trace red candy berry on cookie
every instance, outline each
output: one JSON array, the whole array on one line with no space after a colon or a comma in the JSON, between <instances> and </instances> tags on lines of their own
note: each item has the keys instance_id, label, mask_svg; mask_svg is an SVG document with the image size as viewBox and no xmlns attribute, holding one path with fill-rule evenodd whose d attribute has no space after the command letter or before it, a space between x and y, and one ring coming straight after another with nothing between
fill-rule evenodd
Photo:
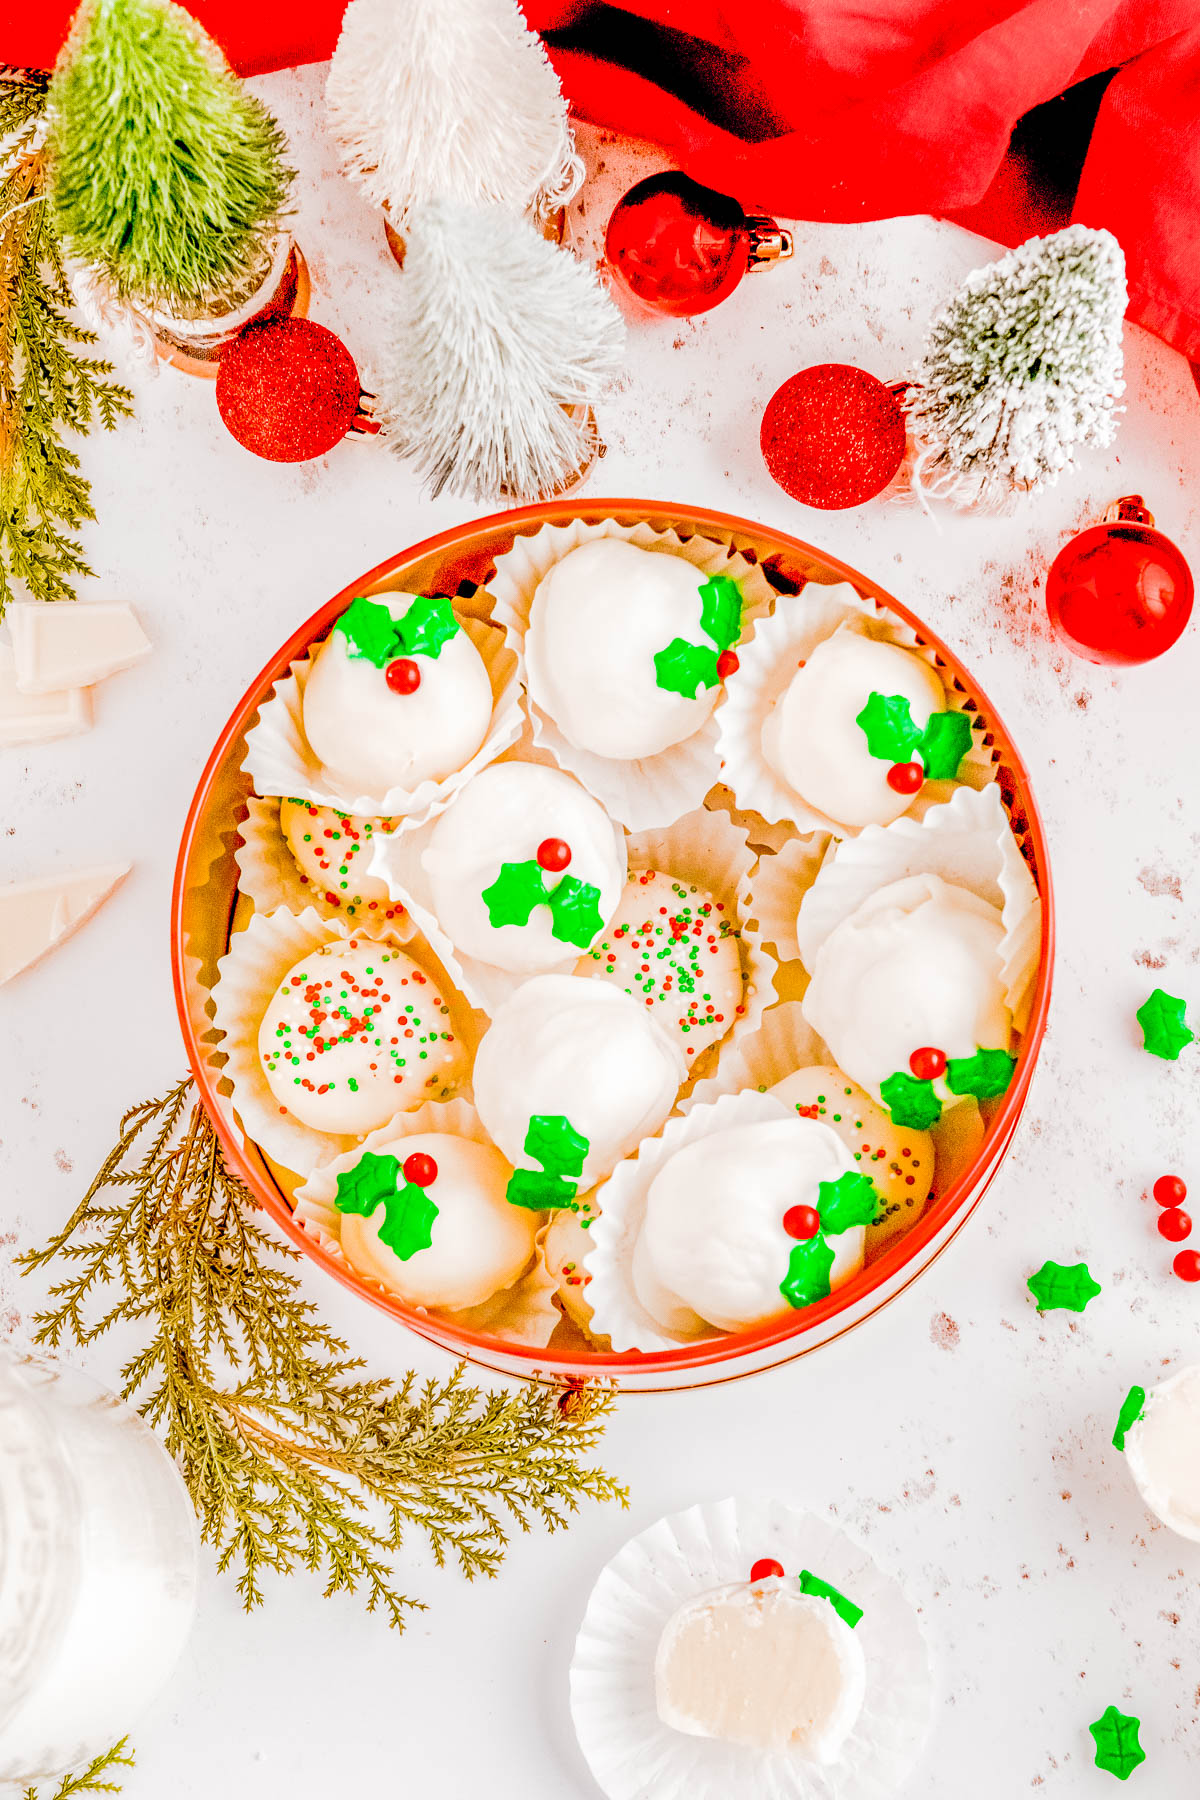
<instances>
[{"instance_id":1,"label":"red candy berry on cookie","mask_svg":"<svg viewBox=\"0 0 1200 1800\"><path fill-rule=\"evenodd\" d=\"M404 1162L402 1171L406 1182L418 1187L425 1188L431 1185L437 1179L438 1167L436 1160L428 1153L414 1152Z\"/></svg>"},{"instance_id":2,"label":"red candy berry on cookie","mask_svg":"<svg viewBox=\"0 0 1200 1800\"><path fill-rule=\"evenodd\" d=\"M947 1067L947 1059L943 1051L937 1048L927 1046L916 1049L910 1056L909 1063L911 1072L917 1079L933 1081L944 1075Z\"/></svg>"},{"instance_id":3,"label":"red candy berry on cookie","mask_svg":"<svg viewBox=\"0 0 1200 1800\"><path fill-rule=\"evenodd\" d=\"M1190 1283L1200 1281L1200 1252L1193 1250L1186 1250L1176 1254L1172 1265L1174 1272L1180 1279Z\"/></svg>"},{"instance_id":4,"label":"red candy berry on cookie","mask_svg":"<svg viewBox=\"0 0 1200 1800\"><path fill-rule=\"evenodd\" d=\"M564 840L557 838L547 838L539 844L536 854L537 864L546 872L561 872L568 867L572 859L571 847Z\"/></svg>"},{"instance_id":5,"label":"red candy berry on cookie","mask_svg":"<svg viewBox=\"0 0 1200 1800\"><path fill-rule=\"evenodd\" d=\"M752 1566L750 1573L750 1582L759 1582L773 1577L778 1578L784 1575L784 1568L776 1559L759 1559Z\"/></svg>"},{"instance_id":6,"label":"red candy berry on cookie","mask_svg":"<svg viewBox=\"0 0 1200 1800\"><path fill-rule=\"evenodd\" d=\"M916 761L892 765L888 770L886 777L887 783L895 792L906 795L912 795L919 791L925 780L925 773L922 765Z\"/></svg>"},{"instance_id":7,"label":"red candy berry on cookie","mask_svg":"<svg viewBox=\"0 0 1200 1800\"><path fill-rule=\"evenodd\" d=\"M1187 1187L1181 1178L1173 1175L1164 1175L1156 1180L1153 1186L1153 1197L1160 1206L1174 1208L1180 1206L1187 1197Z\"/></svg>"},{"instance_id":8,"label":"red candy berry on cookie","mask_svg":"<svg viewBox=\"0 0 1200 1800\"><path fill-rule=\"evenodd\" d=\"M717 673L720 680L725 681L733 674L737 672L740 666L739 658L732 649L726 649L719 657L717 663Z\"/></svg>"},{"instance_id":9,"label":"red candy berry on cookie","mask_svg":"<svg viewBox=\"0 0 1200 1800\"><path fill-rule=\"evenodd\" d=\"M421 672L416 661L407 657L395 659L388 664L385 671L385 679L389 689L399 694L411 694L421 686Z\"/></svg>"},{"instance_id":10,"label":"red candy berry on cookie","mask_svg":"<svg viewBox=\"0 0 1200 1800\"><path fill-rule=\"evenodd\" d=\"M782 1223L789 1236L802 1241L809 1240L816 1236L820 1228L819 1214L813 1207L805 1205L797 1205L788 1209L783 1216Z\"/></svg>"},{"instance_id":11,"label":"red candy berry on cookie","mask_svg":"<svg viewBox=\"0 0 1200 1800\"><path fill-rule=\"evenodd\" d=\"M1189 1214L1178 1207L1170 1207L1160 1212L1157 1222L1158 1231L1167 1240L1177 1242L1184 1240L1191 1234L1192 1222Z\"/></svg>"}]
</instances>

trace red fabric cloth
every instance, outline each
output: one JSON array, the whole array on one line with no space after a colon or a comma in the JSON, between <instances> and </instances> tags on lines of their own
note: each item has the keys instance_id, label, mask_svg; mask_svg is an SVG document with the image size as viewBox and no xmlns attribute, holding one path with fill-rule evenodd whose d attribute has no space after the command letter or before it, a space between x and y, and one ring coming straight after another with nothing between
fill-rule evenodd
<instances>
[{"instance_id":1,"label":"red fabric cloth","mask_svg":"<svg viewBox=\"0 0 1200 1800\"><path fill-rule=\"evenodd\" d=\"M748 208L806 219L853 221L918 212L939 213L1008 244L1075 219L1112 229L1126 251L1131 315L1193 359L1200 359L1200 260L1193 248L1200 211L1200 27L1195 0L805 0L618 0L525 0L529 22L543 32L575 112L598 123L656 141L695 179L734 195ZM190 0L192 9L243 73L326 58L335 43L344 0ZM1082 154L1074 156L1069 189L1010 146L1018 120L1077 84L1114 69ZM10 18L0 18L0 62L48 67L65 33L71 9L60 0L18 3Z\"/></svg>"}]
</instances>

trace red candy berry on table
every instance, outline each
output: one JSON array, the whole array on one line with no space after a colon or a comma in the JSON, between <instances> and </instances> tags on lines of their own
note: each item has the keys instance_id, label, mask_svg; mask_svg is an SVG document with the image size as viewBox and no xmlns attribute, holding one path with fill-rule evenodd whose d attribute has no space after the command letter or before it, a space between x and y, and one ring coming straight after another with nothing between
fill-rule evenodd
<instances>
[{"instance_id":1,"label":"red candy berry on table","mask_svg":"<svg viewBox=\"0 0 1200 1800\"><path fill-rule=\"evenodd\" d=\"M216 380L216 399L223 422L240 444L262 458L279 462L304 461L326 453L352 429L375 432L379 427L359 411L363 396L356 365L348 349L332 331L305 318L285 318L246 328L222 353Z\"/></svg>"},{"instance_id":2,"label":"red candy berry on table","mask_svg":"<svg viewBox=\"0 0 1200 1800\"><path fill-rule=\"evenodd\" d=\"M781 1577L785 1574L783 1567L776 1559L759 1559L752 1566L750 1573L750 1582L756 1582L775 1577Z\"/></svg>"},{"instance_id":3,"label":"red candy berry on table","mask_svg":"<svg viewBox=\"0 0 1200 1800\"><path fill-rule=\"evenodd\" d=\"M411 694L421 686L421 673L417 662L410 658L397 658L387 665L385 672L385 679L389 689L399 694Z\"/></svg>"},{"instance_id":4,"label":"red candy berry on table","mask_svg":"<svg viewBox=\"0 0 1200 1800\"><path fill-rule=\"evenodd\" d=\"M1178 1207L1171 1207L1161 1212L1158 1216L1157 1225L1159 1233L1169 1241L1178 1242L1187 1238L1191 1234L1192 1222L1189 1214Z\"/></svg>"},{"instance_id":5,"label":"red candy berry on table","mask_svg":"<svg viewBox=\"0 0 1200 1800\"><path fill-rule=\"evenodd\" d=\"M920 1047L912 1053L909 1060L910 1070L917 1079L933 1081L944 1075L947 1065L947 1058L942 1050L932 1047Z\"/></svg>"},{"instance_id":6,"label":"red candy berry on table","mask_svg":"<svg viewBox=\"0 0 1200 1800\"><path fill-rule=\"evenodd\" d=\"M1200 1253L1195 1250L1186 1250L1178 1253L1173 1260L1173 1271L1181 1279L1189 1283L1200 1281Z\"/></svg>"},{"instance_id":7,"label":"red candy berry on table","mask_svg":"<svg viewBox=\"0 0 1200 1800\"><path fill-rule=\"evenodd\" d=\"M547 838L539 844L536 855L536 860L542 869L549 872L561 872L569 866L572 858L571 848L564 840L557 838Z\"/></svg>"},{"instance_id":8,"label":"red candy berry on table","mask_svg":"<svg viewBox=\"0 0 1200 1800\"><path fill-rule=\"evenodd\" d=\"M414 1152L403 1162L403 1174L406 1182L418 1187L424 1188L429 1186L437 1179L438 1167L436 1160L428 1153Z\"/></svg>"},{"instance_id":9,"label":"red candy berry on table","mask_svg":"<svg viewBox=\"0 0 1200 1800\"><path fill-rule=\"evenodd\" d=\"M1186 559L1168 537L1154 529L1154 519L1138 495L1130 495L1110 505L1102 523L1085 530L1065 544L1048 572L1046 584L1047 607L1053 627L1075 653L1094 663L1136 664L1157 657L1174 644L1187 624L1193 605L1193 581Z\"/></svg>"},{"instance_id":10,"label":"red candy berry on table","mask_svg":"<svg viewBox=\"0 0 1200 1800\"><path fill-rule=\"evenodd\" d=\"M732 649L726 649L719 657L717 663L717 673L720 680L725 681L740 668L739 658Z\"/></svg>"},{"instance_id":11,"label":"red candy berry on table","mask_svg":"<svg viewBox=\"0 0 1200 1800\"><path fill-rule=\"evenodd\" d=\"M819 1214L812 1206L798 1205L790 1208L784 1213L782 1224L789 1236L802 1241L815 1237L820 1228Z\"/></svg>"},{"instance_id":12,"label":"red candy berry on table","mask_svg":"<svg viewBox=\"0 0 1200 1800\"><path fill-rule=\"evenodd\" d=\"M1187 1197L1187 1186L1181 1178L1171 1175L1164 1175L1156 1180L1152 1190L1155 1201L1162 1207L1179 1207Z\"/></svg>"},{"instance_id":13,"label":"red candy berry on table","mask_svg":"<svg viewBox=\"0 0 1200 1800\"><path fill-rule=\"evenodd\" d=\"M781 385L764 411L760 434L761 450L770 475L790 496L810 506L827 510L858 506L888 487L904 460L907 438L906 419L896 394L878 378L851 365L823 364L803 370Z\"/></svg>"},{"instance_id":14,"label":"red candy berry on table","mask_svg":"<svg viewBox=\"0 0 1200 1800\"><path fill-rule=\"evenodd\" d=\"M887 772L886 779L889 786L895 791L902 794L913 794L919 791L925 780L924 768L919 762L912 762L892 765Z\"/></svg>"},{"instance_id":15,"label":"red candy berry on table","mask_svg":"<svg viewBox=\"0 0 1200 1800\"><path fill-rule=\"evenodd\" d=\"M792 237L771 218L747 216L737 201L700 185L678 171L663 171L640 182L617 202L606 229L605 261L617 285L645 307L670 316L688 316L712 309L732 293L747 272L792 254Z\"/></svg>"}]
</instances>

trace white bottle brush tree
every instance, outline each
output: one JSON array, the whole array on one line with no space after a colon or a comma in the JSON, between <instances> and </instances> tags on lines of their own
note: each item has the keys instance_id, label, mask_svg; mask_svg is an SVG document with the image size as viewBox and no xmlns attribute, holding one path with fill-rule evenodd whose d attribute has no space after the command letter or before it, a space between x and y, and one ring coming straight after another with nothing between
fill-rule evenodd
<instances>
[{"instance_id":1,"label":"white bottle brush tree","mask_svg":"<svg viewBox=\"0 0 1200 1800\"><path fill-rule=\"evenodd\" d=\"M351 0L331 64L326 93L329 123L346 171L371 201L388 207L396 223L403 223L412 207L434 199L548 213L569 200L582 181L583 167L577 155L558 78L536 33L530 30L514 0Z\"/></svg>"},{"instance_id":2,"label":"white bottle brush tree","mask_svg":"<svg viewBox=\"0 0 1200 1800\"><path fill-rule=\"evenodd\" d=\"M1047 238L1029 240L993 264L969 274L958 294L932 323L909 396L907 417L918 451L911 479L916 492L965 504L1001 507L1017 492L1036 491L1055 482L1082 449L1110 445L1115 431L1117 402L1123 390L1122 322L1126 299L1124 257L1111 233L1075 225Z\"/></svg>"}]
</instances>

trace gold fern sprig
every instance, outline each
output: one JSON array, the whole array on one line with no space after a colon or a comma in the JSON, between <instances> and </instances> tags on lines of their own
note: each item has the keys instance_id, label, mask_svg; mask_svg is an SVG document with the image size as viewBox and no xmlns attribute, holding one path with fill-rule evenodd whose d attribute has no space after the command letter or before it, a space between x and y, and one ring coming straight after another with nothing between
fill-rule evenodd
<instances>
[{"instance_id":1,"label":"gold fern sprig","mask_svg":"<svg viewBox=\"0 0 1200 1800\"><path fill-rule=\"evenodd\" d=\"M123 1738L107 1751L98 1755L82 1771L64 1776L52 1796L47 1796L47 1800L72 1800L73 1796L86 1793L119 1793L122 1789L122 1782L100 1779L118 1768L133 1768L136 1761L132 1753L126 1751L127 1738ZM39 1790L30 1786L24 1791L23 1800L39 1800Z\"/></svg>"}]
</instances>

